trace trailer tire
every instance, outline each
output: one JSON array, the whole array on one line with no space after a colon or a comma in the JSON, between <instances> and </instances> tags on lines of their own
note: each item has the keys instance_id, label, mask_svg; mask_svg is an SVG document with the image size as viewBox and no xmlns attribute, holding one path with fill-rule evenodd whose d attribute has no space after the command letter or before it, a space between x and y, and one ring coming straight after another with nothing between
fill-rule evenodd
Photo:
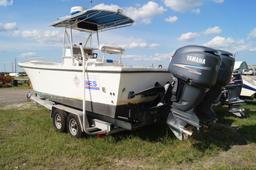
<instances>
[{"instance_id":1,"label":"trailer tire","mask_svg":"<svg viewBox=\"0 0 256 170\"><path fill-rule=\"evenodd\" d=\"M54 128L59 132L66 132L66 122L67 118L65 112L57 109L55 109L53 113L53 115L52 119Z\"/></svg>"},{"instance_id":2,"label":"trailer tire","mask_svg":"<svg viewBox=\"0 0 256 170\"><path fill-rule=\"evenodd\" d=\"M72 137L81 138L83 135L81 127L78 119L77 116L73 115L74 114L69 114L67 124L68 130L70 134Z\"/></svg>"}]
</instances>

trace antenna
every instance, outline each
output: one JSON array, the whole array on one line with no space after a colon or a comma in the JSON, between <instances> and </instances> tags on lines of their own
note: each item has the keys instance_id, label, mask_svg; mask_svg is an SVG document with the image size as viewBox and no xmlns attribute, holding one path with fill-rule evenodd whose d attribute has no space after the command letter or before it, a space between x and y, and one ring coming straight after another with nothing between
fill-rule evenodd
<instances>
[{"instance_id":1,"label":"antenna","mask_svg":"<svg viewBox=\"0 0 256 170\"><path fill-rule=\"evenodd\" d=\"M17 73L17 60L15 56L14 69L15 73Z\"/></svg>"},{"instance_id":2,"label":"antenna","mask_svg":"<svg viewBox=\"0 0 256 170\"><path fill-rule=\"evenodd\" d=\"M91 8L93 4L93 0L89 0L90 4L90 6Z\"/></svg>"},{"instance_id":3,"label":"antenna","mask_svg":"<svg viewBox=\"0 0 256 170\"><path fill-rule=\"evenodd\" d=\"M238 51L234 52L234 58L237 58L238 55Z\"/></svg>"}]
</instances>

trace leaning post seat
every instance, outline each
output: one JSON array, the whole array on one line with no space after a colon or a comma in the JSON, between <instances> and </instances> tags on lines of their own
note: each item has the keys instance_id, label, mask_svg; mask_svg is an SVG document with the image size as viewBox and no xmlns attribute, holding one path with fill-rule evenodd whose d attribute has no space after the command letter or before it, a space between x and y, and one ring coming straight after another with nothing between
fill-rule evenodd
<instances>
[{"instance_id":1,"label":"leaning post seat","mask_svg":"<svg viewBox=\"0 0 256 170\"><path fill-rule=\"evenodd\" d=\"M233 58L233 54L230 53L226 51L218 50L219 56L220 54L221 62L220 67L218 71L218 75L217 77L216 84L212 87L210 89L206 94L203 100L199 105L196 110L198 116L203 120L207 123L212 121L216 119L216 115L212 108L213 106L213 104L217 104L219 101L222 90L230 81L232 76L232 72L234 67L235 59Z\"/></svg>"},{"instance_id":2,"label":"leaning post seat","mask_svg":"<svg viewBox=\"0 0 256 170\"><path fill-rule=\"evenodd\" d=\"M186 125L191 125L199 130L200 124L198 117L194 112L194 110L199 103L200 103L208 89L216 84L217 76L220 64L220 57L217 51L211 48L200 46L191 45L180 48L176 51L172 58L171 62L169 66L169 71L173 76L177 78L177 83L176 101L173 102L171 110L167 119L167 123L176 136L180 140L184 139L184 135L191 135L191 133L186 130Z\"/></svg>"}]
</instances>

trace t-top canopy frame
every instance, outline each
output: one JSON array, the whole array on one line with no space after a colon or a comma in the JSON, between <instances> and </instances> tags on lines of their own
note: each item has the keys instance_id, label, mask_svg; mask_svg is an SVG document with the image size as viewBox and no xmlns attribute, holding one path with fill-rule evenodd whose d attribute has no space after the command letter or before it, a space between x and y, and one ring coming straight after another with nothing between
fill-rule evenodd
<instances>
[{"instance_id":1,"label":"t-top canopy frame","mask_svg":"<svg viewBox=\"0 0 256 170\"><path fill-rule=\"evenodd\" d=\"M121 10L113 11L108 10L90 9L91 10L86 10L74 15L67 16L59 20L52 24L53 27L61 27L70 28L81 31L91 32L102 31L110 29L114 29L120 27L128 26L132 24L133 24L134 20L123 14L122 14Z\"/></svg>"}]
</instances>

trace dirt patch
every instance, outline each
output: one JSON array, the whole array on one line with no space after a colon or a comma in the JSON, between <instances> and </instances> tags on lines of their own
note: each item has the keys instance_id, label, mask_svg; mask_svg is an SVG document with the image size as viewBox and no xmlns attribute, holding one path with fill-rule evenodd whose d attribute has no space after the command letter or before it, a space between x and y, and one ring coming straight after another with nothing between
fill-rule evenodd
<instances>
[{"instance_id":1,"label":"dirt patch","mask_svg":"<svg viewBox=\"0 0 256 170\"><path fill-rule=\"evenodd\" d=\"M16 104L23 103L27 101L26 94L30 91L32 90L27 89L11 88L0 88L0 108L6 105Z\"/></svg>"},{"instance_id":2,"label":"dirt patch","mask_svg":"<svg viewBox=\"0 0 256 170\"><path fill-rule=\"evenodd\" d=\"M242 168L242 169L246 167L247 168L255 168L256 166L256 161L255 163L256 158L256 154L255 152L256 148L256 144L254 143L246 145L235 145L229 150L225 152L220 152L219 155L210 158L199 163L203 168L208 169L212 168L213 167L227 167L228 165L231 167Z\"/></svg>"},{"instance_id":3,"label":"dirt patch","mask_svg":"<svg viewBox=\"0 0 256 170\"><path fill-rule=\"evenodd\" d=\"M25 102L16 104L8 104L4 106L0 107L2 110L7 110L11 109L20 110L27 110L25 109L33 110L37 110L39 105L35 103L30 101L31 102L27 101L29 102Z\"/></svg>"},{"instance_id":4,"label":"dirt patch","mask_svg":"<svg viewBox=\"0 0 256 170\"><path fill-rule=\"evenodd\" d=\"M152 165L153 164L147 164L147 161L145 160L137 160L127 159L121 158L123 159L114 160L114 163L112 165L113 168L118 169L148 169L153 168Z\"/></svg>"}]
</instances>

